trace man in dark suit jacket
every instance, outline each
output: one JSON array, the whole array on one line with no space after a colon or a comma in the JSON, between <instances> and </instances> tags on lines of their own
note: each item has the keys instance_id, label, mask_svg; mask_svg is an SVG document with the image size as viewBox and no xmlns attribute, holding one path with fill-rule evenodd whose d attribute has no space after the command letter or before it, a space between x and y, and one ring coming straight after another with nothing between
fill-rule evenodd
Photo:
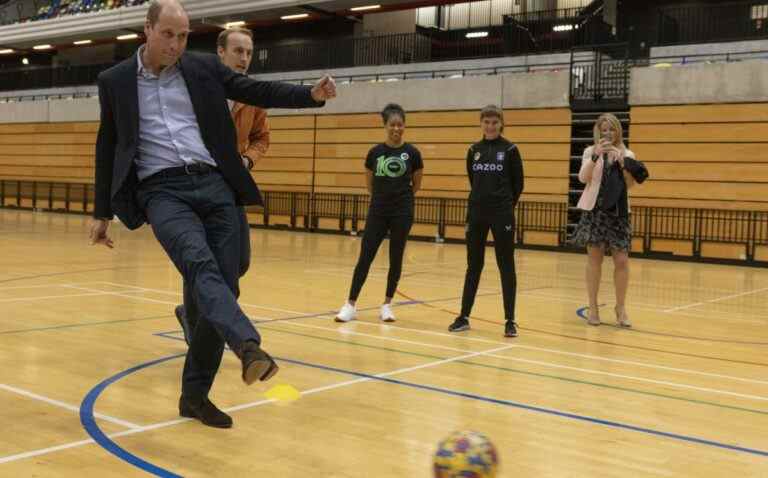
<instances>
[{"instance_id":1,"label":"man in dark suit jacket","mask_svg":"<svg viewBox=\"0 0 768 478\"><path fill-rule=\"evenodd\" d=\"M239 268L239 233L237 204L262 204L260 193L250 174L242 165L227 99L264 107L312 108L335 96L335 82L326 76L313 87L255 81L222 65L216 55L185 53L190 22L179 0L151 0L145 24L146 41L135 56L101 73L98 78L101 120L96 146L95 209L90 242L114 247L106 231L114 214L131 230L146 222L190 288L200 316L186 357L179 408L181 416L197 418L208 426L231 427L232 419L207 400L226 342L242 362L242 377L246 384L270 379L279 369L273 359L260 348L262 339L235 299Z\"/></svg>"}]
</instances>

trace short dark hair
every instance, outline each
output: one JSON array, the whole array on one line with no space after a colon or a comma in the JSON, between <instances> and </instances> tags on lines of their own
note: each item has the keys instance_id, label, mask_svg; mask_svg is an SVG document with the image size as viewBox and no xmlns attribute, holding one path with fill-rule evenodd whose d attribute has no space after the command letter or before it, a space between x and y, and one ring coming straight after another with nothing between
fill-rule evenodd
<instances>
[{"instance_id":1,"label":"short dark hair","mask_svg":"<svg viewBox=\"0 0 768 478\"><path fill-rule=\"evenodd\" d=\"M496 117L503 122L504 118L503 110L495 105L488 105L483 107L480 113L480 118L481 120L486 117Z\"/></svg>"},{"instance_id":2,"label":"short dark hair","mask_svg":"<svg viewBox=\"0 0 768 478\"><path fill-rule=\"evenodd\" d=\"M395 115L399 115L405 123L406 115L404 109L398 104L392 103L388 103L382 111L381 114L384 124L388 122L391 116Z\"/></svg>"},{"instance_id":3,"label":"short dark hair","mask_svg":"<svg viewBox=\"0 0 768 478\"><path fill-rule=\"evenodd\" d=\"M501 125L501 130L503 133L504 127L504 113L503 109L495 105L487 105L481 109L480 116L481 121L487 117L496 117L500 121Z\"/></svg>"},{"instance_id":4,"label":"short dark hair","mask_svg":"<svg viewBox=\"0 0 768 478\"><path fill-rule=\"evenodd\" d=\"M151 0L149 6L146 17L151 27L154 27L158 20L162 12L165 2L161 0ZM179 0L178 3L179 7L186 13L186 10L183 6Z\"/></svg>"},{"instance_id":5,"label":"short dark hair","mask_svg":"<svg viewBox=\"0 0 768 478\"><path fill-rule=\"evenodd\" d=\"M248 37L253 41L253 34L251 30L245 28L239 27L234 27L223 30L219 33L217 40L217 46L226 49L229 36L236 33L242 34Z\"/></svg>"}]
</instances>

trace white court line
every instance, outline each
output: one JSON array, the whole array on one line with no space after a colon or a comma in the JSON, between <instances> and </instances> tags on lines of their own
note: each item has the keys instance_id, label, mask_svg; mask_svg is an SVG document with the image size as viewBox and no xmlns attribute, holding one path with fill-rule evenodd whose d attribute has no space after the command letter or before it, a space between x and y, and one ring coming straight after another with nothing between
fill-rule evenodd
<instances>
[{"instance_id":1,"label":"white court line","mask_svg":"<svg viewBox=\"0 0 768 478\"><path fill-rule=\"evenodd\" d=\"M4 457L0 457L0 464L16 461L37 456L49 454L58 451L74 448L85 445L95 443L93 439L88 439L46 448L11 455Z\"/></svg>"},{"instance_id":2,"label":"white court line","mask_svg":"<svg viewBox=\"0 0 768 478\"><path fill-rule=\"evenodd\" d=\"M88 282L84 283L61 283L45 284L22 286L0 287L0 291L11 290L27 289L40 288L49 288L60 287L68 285L83 285L93 283L98 283L96 282Z\"/></svg>"},{"instance_id":3,"label":"white court line","mask_svg":"<svg viewBox=\"0 0 768 478\"><path fill-rule=\"evenodd\" d=\"M100 281L93 281L91 282L65 282L67 283L58 282L51 284L22 285L17 285L9 287L0 287L0 292L7 290L30 289L38 289L48 287L65 287L69 285L77 285L98 284Z\"/></svg>"},{"instance_id":4,"label":"white court line","mask_svg":"<svg viewBox=\"0 0 768 478\"><path fill-rule=\"evenodd\" d=\"M105 295L109 295L127 298L137 300L174 306L179 305L178 301L175 302L165 301L138 296L132 296L128 295L124 292L100 291ZM273 317L258 316L252 315L249 317L261 320L274 320ZM128 293L153 292L150 288L145 290L137 290L125 291ZM72 286L68 286L77 289L97 292L99 290ZM175 295L181 295L180 293Z\"/></svg>"},{"instance_id":5,"label":"white court line","mask_svg":"<svg viewBox=\"0 0 768 478\"><path fill-rule=\"evenodd\" d=\"M412 367L404 368L373 375L369 377L362 377L342 382L302 391L301 395L305 396L369 381L373 381L377 378L384 378L426 368L433 367L478 356L503 351L511 346L507 345L485 351L471 353L447 359L432 362ZM7 463L24 459L49 454L57 451L69 449L95 443L93 439L87 439L51 447L0 457L0 464ZM110 438L116 438L168 427L187 422L193 419L183 418L149 425L107 435ZM249 403L224 409L226 413L256 407L274 402L273 398Z\"/></svg>"},{"instance_id":6,"label":"white court line","mask_svg":"<svg viewBox=\"0 0 768 478\"><path fill-rule=\"evenodd\" d=\"M46 397L15 387L4 384L0 384L0 389L26 397L32 399L36 400L74 412L79 414L80 408L76 406L57 400ZM94 416L103 420L131 429L140 429L142 426L120 419L98 413L94 413Z\"/></svg>"},{"instance_id":7,"label":"white court line","mask_svg":"<svg viewBox=\"0 0 768 478\"><path fill-rule=\"evenodd\" d=\"M406 277L401 280L401 282L407 281L410 284L418 284L428 286L445 287L447 282L453 281L460 282L464 280L458 276L451 277L445 281L431 281L420 278L416 279L417 278ZM340 273L324 272L320 270L308 270L304 272L308 273L333 277L344 277L348 279L351 277L351 273ZM379 275L369 275L368 278L383 281L387 280L386 274ZM479 288L477 293L482 293L490 291L491 289Z\"/></svg>"},{"instance_id":8,"label":"white court line","mask_svg":"<svg viewBox=\"0 0 768 478\"><path fill-rule=\"evenodd\" d=\"M123 292L107 291L101 291L97 289L87 288L76 286L71 286L70 284L69 288L86 291L95 292L99 292L104 295L108 295L142 300L148 302L157 303L167 305L179 305L174 302L164 301L143 297L136 297L127 295ZM125 291L128 292L141 292L139 291Z\"/></svg>"},{"instance_id":9,"label":"white court line","mask_svg":"<svg viewBox=\"0 0 768 478\"><path fill-rule=\"evenodd\" d=\"M89 293L77 294L60 295L44 296L39 296L15 298L5 299L0 299L0 303L18 302L29 301L38 301L52 299L66 298L89 297L104 295L110 294L107 292L97 292L93 288L94 292ZM139 291L127 290L129 291L121 291L124 293L135 293ZM75 286L63 286L70 288L80 288Z\"/></svg>"},{"instance_id":10,"label":"white court line","mask_svg":"<svg viewBox=\"0 0 768 478\"><path fill-rule=\"evenodd\" d=\"M535 291L528 292L520 292L519 295L524 295L537 298L548 299L554 299L566 303L571 303L584 304L586 303L583 297L583 294L571 294L567 292L564 292L560 294L549 294L545 292ZM653 305L631 301L631 304L627 304L627 308L631 308L659 312L663 312L662 308L651 306ZM613 295L610 291L603 291L598 297L599 302L611 302L614 300Z\"/></svg>"},{"instance_id":11,"label":"white court line","mask_svg":"<svg viewBox=\"0 0 768 478\"><path fill-rule=\"evenodd\" d=\"M676 368L640 362L615 359L592 355L566 352L555 349L519 345L515 344L515 348L534 350L601 361L638 366L648 368L709 377L738 381L747 383L768 384L768 381L764 381L739 377L681 368ZM429 335L455 339L461 339L474 342L498 345L503 345L505 342L479 338L409 328L390 324L385 324L386 329L397 329ZM257 305L241 304L246 306L284 312L296 315L313 315L307 312L269 308ZM352 323L372 327L381 328L382 324L375 324L362 321L356 321ZM156 289L135 288L165 294L179 295L177 293ZM121 287L136 287L131 285L108 282L102 282L111 285ZM461 350L454 347L453 351ZM551 298L558 299L555 295ZM330 313L329 318L334 314ZM414 343L420 345L424 343Z\"/></svg>"},{"instance_id":12,"label":"white court line","mask_svg":"<svg viewBox=\"0 0 768 478\"><path fill-rule=\"evenodd\" d=\"M176 291L156 289L135 286L104 281L99 283L120 287L136 289L137 291L150 292L173 296L181 298L183 294L181 291ZM308 313L288 310L284 309L265 306L240 302L237 303L242 306L278 312L281 312L299 315L309 315ZM270 320L275 319L272 317L259 317L257 318Z\"/></svg>"},{"instance_id":13,"label":"white court line","mask_svg":"<svg viewBox=\"0 0 768 478\"><path fill-rule=\"evenodd\" d=\"M705 376L715 378L726 379L748 383L764 384L768 385L768 381L758 380L726 375L681 368L677 368L634 361L615 359L592 355L561 351L561 350L515 344L515 349L523 349L541 351L556 354L591 359L595 360L636 366L682 373ZM458 336L449 334L410 328L388 324L384 325L371 323L362 321L357 321L353 323L367 326L379 328L383 327L402 330L424 334L449 338L462 338L468 340L491 344L503 344L504 342L497 341L472 337Z\"/></svg>"},{"instance_id":14,"label":"white court line","mask_svg":"<svg viewBox=\"0 0 768 478\"><path fill-rule=\"evenodd\" d=\"M581 354L531 346L518 345L517 348L531 350L541 351L556 354L575 357L591 359L613 363L617 363L625 365L630 365L674 372L690 374L722 379L728 379L742 382L768 385L768 381L744 378L719 374L699 371L688 369L670 367L626 360L613 359L605 357L593 356L585 354Z\"/></svg>"},{"instance_id":15,"label":"white court line","mask_svg":"<svg viewBox=\"0 0 768 478\"><path fill-rule=\"evenodd\" d=\"M303 316L306 315L316 315L315 313L305 312L278 308L255 304L251 304L243 302L238 302L240 306L254 308ZM101 283L119 287L132 288L146 292L152 292L160 294L170 295L180 297L183 293L174 291L140 287L110 282L102 281ZM251 316L259 319L268 320L275 320L276 318L272 317L265 317ZM332 316L336 313L332 311L328 311L328 316ZM444 301L454 300L458 299L449 298ZM497 294L498 291L491 291Z\"/></svg>"},{"instance_id":16,"label":"white court line","mask_svg":"<svg viewBox=\"0 0 768 478\"><path fill-rule=\"evenodd\" d=\"M519 260L517 269L518 275L523 275L527 278L542 278L551 280L553 276L550 274L542 273L541 268L537 267L541 265L555 267L554 263ZM348 275L348 270L340 267L327 267L315 269L306 269L305 272L315 272L330 275L339 275L343 276ZM583 275L558 273L556 278L558 281L582 283L583 285L584 279ZM732 293L733 290L719 289L708 287L689 287L684 290L727 293ZM447 280L464 280L463 271L454 275L447 276ZM457 261L455 262L450 262L450 264L466 264L466 261ZM441 267L439 263L435 268ZM558 286L552 285L553 289ZM530 268L526 266L535 266ZM378 269L385 269L381 267ZM408 273L413 272L409 270Z\"/></svg>"},{"instance_id":17,"label":"white court line","mask_svg":"<svg viewBox=\"0 0 768 478\"><path fill-rule=\"evenodd\" d=\"M664 381L591 369L567 366L554 363L486 353L485 356L516 362L532 364L552 368L568 370L591 374L655 384L690 390L762 401L768 401L768 397L740 393L723 390L701 387L674 382ZM393 338L389 337L358 332L347 329L322 327L296 322L285 321L278 324L336 332L342 334L363 336L381 340L440 349L458 352L467 352L466 350L453 347ZM509 348L516 347L510 344Z\"/></svg>"},{"instance_id":18,"label":"white court line","mask_svg":"<svg viewBox=\"0 0 768 478\"><path fill-rule=\"evenodd\" d=\"M556 277L549 273L543 273L540 268L525 268L526 264L518 263L517 271L519 276L524 276L530 279L542 279L547 282L547 287L556 288L561 286L560 282L569 283L575 283L582 286L584 281L583 275L558 273ZM695 292L720 293L727 294L735 293L732 289L727 289L707 287L697 287L689 286L680 290ZM463 281L463 273L459 273L446 276L444 272L442 275L448 280L458 280ZM650 288L653 289L664 290L669 286L677 284L666 284L662 283ZM321 271L334 271L330 268L318 269Z\"/></svg>"},{"instance_id":19,"label":"white court line","mask_svg":"<svg viewBox=\"0 0 768 478\"><path fill-rule=\"evenodd\" d=\"M640 302L633 302L627 305L627 309L637 309L652 312L673 314L677 316L696 318L701 318L707 314L713 314L722 315L722 312L708 311L702 311L695 314L690 313L670 312L669 309L664 309ZM584 300L575 298L574 296L560 296L532 291L530 292L519 292L518 295L526 296L535 298L546 299L553 299L564 303L585 304ZM737 320L741 322L746 322L758 324L763 324L763 322L758 320L752 320L748 318L733 317L729 317L730 320ZM602 302L611 302L614 298L607 292L598 298ZM768 318L768 316L759 316L751 315L751 317L764 318ZM707 316L711 319L717 317Z\"/></svg>"},{"instance_id":20,"label":"white court line","mask_svg":"<svg viewBox=\"0 0 768 478\"><path fill-rule=\"evenodd\" d=\"M541 299L554 299L563 303L584 304L583 300L578 298L561 295L548 294L536 291L520 291L517 295ZM104 281L98 282L118 287L132 288L162 294L180 296L182 292L177 292L157 289L147 288L130 285ZM248 303L240 302L241 306L256 308L278 312L288 313L298 315L313 315L307 312L296 311ZM668 313L661 308L654 307L649 304L634 302L627 307L630 309L637 309L661 313ZM696 318L701 318L701 313L697 314L675 313L675 315ZM762 322L746 319L737 318L736 320L747 322L763 324ZM500 292L496 290L484 289L478 291L478 293ZM611 298L606 291L605 296L607 301Z\"/></svg>"},{"instance_id":21,"label":"white court line","mask_svg":"<svg viewBox=\"0 0 768 478\"><path fill-rule=\"evenodd\" d=\"M556 264L539 262L530 263L530 261L518 260L516 268L518 276L525 276L526 278L543 279L551 282L554 276L549 273L542 273L540 267L525 267L531 265L546 265L553 266ZM566 274L559 272L555 279L557 282L576 283L582 286L584 281L583 274ZM724 293L732 293L732 290L720 289L704 287L690 287L684 290ZM447 280L457 280L464 281L463 271L459 271L453 275L446 275L445 272L441 271L443 278ZM553 289L560 287L560 284L549 284L546 286ZM331 271L336 272L335 268L323 268L318 271ZM655 288L664 290L664 283ZM653 310L662 310L659 308L653 308ZM409 269L408 273L413 272ZM434 267L439 267L439 264Z\"/></svg>"},{"instance_id":22,"label":"white court line","mask_svg":"<svg viewBox=\"0 0 768 478\"><path fill-rule=\"evenodd\" d=\"M575 304L583 304L584 300L562 295L548 294L536 291L525 292L521 290L518 295L542 299L554 299L560 302ZM97 283L111 285L117 287L123 287L169 295L180 296L181 292L147 288L113 282L100 281ZM277 312L284 312L288 314L305 315L310 315L310 313L298 311L241 302L239 305ZM639 302L634 302L627 307L634 309L646 310L652 312L667 312L661 308ZM687 317L700 318L702 314L674 314ZM739 320L763 324L757 321L745 319L739 319ZM606 301L612 297L608 292L605 293ZM487 292L498 292L500 291L487 289ZM477 293L482 293L479 289Z\"/></svg>"},{"instance_id":23,"label":"white court line","mask_svg":"<svg viewBox=\"0 0 768 478\"><path fill-rule=\"evenodd\" d=\"M757 293L768 291L768 287L759 289L735 294L708 300L696 303L685 305L664 310L664 312L670 313L707 304L740 297Z\"/></svg>"}]
</instances>

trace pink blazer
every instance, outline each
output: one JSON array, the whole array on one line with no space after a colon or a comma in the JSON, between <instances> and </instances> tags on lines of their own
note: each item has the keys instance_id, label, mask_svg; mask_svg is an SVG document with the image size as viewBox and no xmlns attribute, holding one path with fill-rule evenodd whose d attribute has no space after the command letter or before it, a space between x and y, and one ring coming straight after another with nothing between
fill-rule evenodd
<instances>
[{"instance_id":1,"label":"pink blazer","mask_svg":"<svg viewBox=\"0 0 768 478\"><path fill-rule=\"evenodd\" d=\"M601 157L594 162L592 160L593 145L585 149L582 159L582 162L578 177L580 182L586 185L577 204L577 208L586 211L590 211L594 208L599 193L604 165L604 159ZM625 157L635 158L634 153L625 147ZM627 184L628 189L631 185L631 177Z\"/></svg>"}]
</instances>

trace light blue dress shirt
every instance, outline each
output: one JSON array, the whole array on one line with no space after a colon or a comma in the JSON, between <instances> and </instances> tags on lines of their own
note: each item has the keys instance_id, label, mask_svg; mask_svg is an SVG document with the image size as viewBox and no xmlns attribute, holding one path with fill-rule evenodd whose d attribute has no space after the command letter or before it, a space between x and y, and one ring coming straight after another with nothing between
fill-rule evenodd
<instances>
[{"instance_id":1,"label":"light blue dress shirt","mask_svg":"<svg viewBox=\"0 0 768 478\"><path fill-rule=\"evenodd\" d=\"M164 169L196 163L205 163L215 167L216 163L204 144L186 84L178 64L166 67L157 77L143 66L141 55L145 46L141 46L136 53L138 65L137 78L139 109L139 133L138 156L136 160L138 179L142 180Z\"/></svg>"}]
</instances>

